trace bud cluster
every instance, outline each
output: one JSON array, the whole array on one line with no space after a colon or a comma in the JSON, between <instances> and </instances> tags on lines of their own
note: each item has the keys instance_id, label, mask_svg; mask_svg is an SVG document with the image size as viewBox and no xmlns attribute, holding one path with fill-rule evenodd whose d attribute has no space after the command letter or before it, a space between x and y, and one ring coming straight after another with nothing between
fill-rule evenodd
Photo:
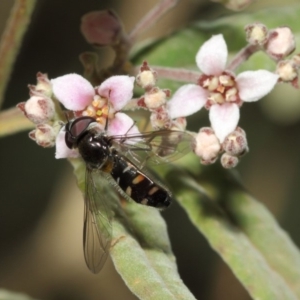
<instances>
[{"instance_id":1,"label":"bud cluster","mask_svg":"<svg viewBox=\"0 0 300 300\"><path fill-rule=\"evenodd\" d=\"M143 96L139 99L137 103L139 107L143 107L151 112L150 120L151 124L154 129L184 129L186 125L186 121L185 118L179 118L175 120L171 119L167 105L167 98L171 96L170 90L160 88L156 85L157 81L157 75L156 71L151 68L145 60L141 67L139 72L136 77L136 82L145 92Z\"/></svg>"},{"instance_id":2,"label":"bud cluster","mask_svg":"<svg viewBox=\"0 0 300 300\"><path fill-rule=\"evenodd\" d=\"M201 164L207 165L215 163L219 156L221 155L221 163L224 168L231 168L235 167L238 163L241 156L248 152L248 146L245 131L239 127L225 138L224 142L220 143L212 128L208 127L203 127L195 137L195 142L196 140L194 151L196 155L200 157Z\"/></svg>"},{"instance_id":3,"label":"bud cluster","mask_svg":"<svg viewBox=\"0 0 300 300\"><path fill-rule=\"evenodd\" d=\"M37 76L37 85L29 85L30 95L30 99L25 102L20 102L17 106L24 114L26 117L36 125L36 129L35 129L29 133L29 137L34 140L35 140L37 144L43 147L51 147L55 145L55 139L57 134L57 130L55 130L55 126L53 126L55 121L55 106L53 101L51 98L52 94L52 90L51 83L46 74L38 73Z\"/></svg>"},{"instance_id":4,"label":"bud cluster","mask_svg":"<svg viewBox=\"0 0 300 300\"><path fill-rule=\"evenodd\" d=\"M246 38L249 44L252 45L261 47L267 54L268 56L276 61L278 61L286 57L292 53L295 49L296 45L294 36L290 28L285 26L280 27L270 30L263 24L259 23L253 23L245 26Z\"/></svg>"},{"instance_id":5,"label":"bud cluster","mask_svg":"<svg viewBox=\"0 0 300 300\"><path fill-rule=\"evenodd\" d=\"M298 83L299 61L299 55L296 55L289 59L286 59L296 48L295 38L290 28L285 26L274 28L276 29L268 30L264 24L259 23L255 23L246 26L245 28L247 41L251 45L256 46L265 51L268 56L277 62L276 73L279 77L279 81L282 82L291 83L294 87L298 87Z\"/></svg>"}]
</instances>

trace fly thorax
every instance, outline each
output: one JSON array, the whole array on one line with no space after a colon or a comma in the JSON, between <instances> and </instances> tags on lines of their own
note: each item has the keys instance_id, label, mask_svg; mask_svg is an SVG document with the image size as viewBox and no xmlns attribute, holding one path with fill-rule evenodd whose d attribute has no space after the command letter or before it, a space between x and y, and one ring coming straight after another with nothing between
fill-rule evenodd
<instances>
[{"instance_id":1,"label":"fly thorax","mask_svg":"<svg viewBox=\"0 0 300 300\"><path fill-rule=\"evenodd\" d=\"M107 163L109 159L110 155L110 151L109 146L104 136L94 134L93 132L87 132L87 134L82 138L78 144L78 149L83 159L86 163L91 169L102 169Z\"/></svg>"}]
</instances>

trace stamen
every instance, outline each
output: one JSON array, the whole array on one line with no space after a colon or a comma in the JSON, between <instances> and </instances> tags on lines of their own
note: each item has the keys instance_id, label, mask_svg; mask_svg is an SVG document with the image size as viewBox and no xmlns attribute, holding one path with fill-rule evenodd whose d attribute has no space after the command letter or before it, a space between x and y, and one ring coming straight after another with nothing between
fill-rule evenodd
<instances>
[{"instance_id":1,"label":"stamen","mask_svg":"<svg viewBox=\"0 0 300 300\"><path fill-rule=\"evenodd\" d=\"M219 79L216 77L212 77L209 81L208 85L208 89L209 91L213 91L217 89L219 84Z\"/></svg>"},{"instance_id":2,"label":"stamen","mask_svg":"<svg viewBox=\"0 0 300 300\"><path fill-rule=\"evenodd\" d=\"M237 90L234 86L234 88L232 88L228 90L227 91L225 95L225 98L227 102L233 102L237 100Z\"/></svg>"},{"instance_id":3,"label":"stamen","mask_svg":"<svg viewBox=\"0 0 300 300\"><path fill-rule=\"evenodd\" d=\"M221 75L220 77L219 75L219 80L221 84L227 87L230 86L234 86L234 81L233 81L231 76L227 75Z\"/></svg>"},{"instance_id":4,"label":"stamen","mask_svg":"<svg viewBox=\"0 0 300 300\"><path fill-rule=\"evenodd\" d=\"M208 98L208 100L212 100L215 103L219 104L223 104L225 101L225 100L222 94L218 93L212 93Z\"/></svg>"}]
</instances>

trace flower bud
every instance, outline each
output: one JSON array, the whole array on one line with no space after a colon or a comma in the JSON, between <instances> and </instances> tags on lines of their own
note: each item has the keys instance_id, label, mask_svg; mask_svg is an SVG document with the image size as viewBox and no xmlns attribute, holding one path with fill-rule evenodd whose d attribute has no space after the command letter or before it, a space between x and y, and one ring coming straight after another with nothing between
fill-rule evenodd
<instances>
[{"instance_id":1,"label":"flower bud","mask_svg":"<svg viewBox=\"0 0 300 300\"><path fill-rule=\"evenodd\" d=\"M223 150L228 154L232 156L240 156L244 154L244 153L248 151L247 139L246 138L244 131L235 130L235 131L228 135L225 139L222 145Z\"/></svg>"},{"instance_id":2,"label":"flower bud","mask_svg":"<svg viewBox=\"0 0 300 300\"><path fill-rule=\"evenodd\" d=\"M42 125L37 125L36 129L32 131L29 133L29 137L33 140L36 141L37 144L45 148L48 147L53 147L55 144L56 134L54 130L50 125L46 124L40 124Z\"/></svg>"},{"instance_id":3,"label":"flower bud","mask_svg":"<svg viewBox=\"0 0 300 300\"><path fill-rule=\"evenodd\" d=\"M120 35L122 32L122 26L121 22L117 16L113 11L109 10L105 10L101 11L94 11L86 14L82 17L81 24L81 31L88 43L100 46L106 46L118 44Z\"/></svg>"},{"instance_id":4,"label":"flower bud","mask_svg":"<svg viewBox=\"0 0 300 300\"><path fill-rule=\"evenodd\" d=\"M157 72L156 72L152 69L151 69L146 61L144 61L140 69L140 71L136 77L136 83L141 87L146 90L148 90L154 87L156 83L157 79Z\"/></svg>"},{"instance_id":5,"label":"flower bud","mask_svg":"<svg viewBox=\"0 0 300 300\"><path fill-rule=\"evenodd\" d=\"M48 78L47 74L44 74L40 72L38 72L37 75L37 85L29 85L30 92L30 96L40 96L42 95L47 97L51 97L52 93L52 86L50 81Z\"/></svg>"},{"instance_id":6,"label":"flower bud","mask_svg":"<svg viewBox=\"0 0 300 300\"><path fill-rule=\"evenodd\" d=\"M236 167L237 163L238 165L239 159L235 156L233 156L227 153L223 153L223 155L221 157L221 164L224 168L228 169Z\"/></svg>"},{"instance_id":7,"label":"flower bud","mask_svg":"<svg viewBox=\"0 0 300 300\"><path fill-rule=\"evenodd\" d=\"M141 87L144 89L149 89L155 86L156 82L156 72L155 72L148 70L147 71L143 71L138 74L136 78L136 83Z\"/></svg>"},{"instance_id":8,"label":"flower bud","mask_svg":"<svg viewBox=\"0 0 300 300\"><path fill-rule=\"evenodd\" d=\"M298 71L293 60L284 60L286 61L282 61L278 62L276 70L276 74L280 75L279 76L279 79L284 82L292 82L298 79Z\"/></svg>"},{"instance_id":9,"label":"flower bud","mask_svg":"<svg viewBox=\"0 0 300 300\"><path fill-rule=\"evenodd\" d=\"M169 114L165 106L164 105L155 110L151 113L150 120L151 124L154 129L170 129L170 128L172 125L172 121L169 116Z\"/></svg>"},{"instance_id":10,"label":"flower bud","mask_svg":"<svg viewBox=\"0 0 300 300\"><path fill-rule=\"evenodd\" d=\"M195 154L201 158L201 163L204 164L211 164L215 162L221 149L221 146L218 139L215 134L213 130L209 127L203 127L196 136L195 139L196 142L194 150Z\"/></svg>"},{"instance_id":11,"label":"flower bud","mask_svg":"<svg viewBox=\"0 0 300 300\"><path fill-rule=\"evenodd\" d=\"M153 87L149 92L145 93L144 100L144 102L147 108L150 109L156 109L165 104L166 104L166 92L156 87Z\"/></svg>"},{"instance_id":12,"label":"flower bud","mask_svg":"<svg viewBox=\"0 0 300 300\"><path fill-rule=\"evenodd\" d=\"M19 103L17 106L25 115L29 120L36 124L40 124L45 123L52 119L54 116L55 110L53 101L49 98L40 96L32 96L27 102Z\"/></svg>"},{"instance_id":13,"label":"flower bud","mask_svg":"<svg viewBox=\"0 0 300 300\"><path fill-rule=\"evenodd\" d=\"M282 59L292 53L295 49L295 39L293 34L290 28L288 27L279 27L269 32L269 39L265 47L266 51L269 56L275 60L279 60Z\"/></svg>"},{"instance_id":14,"label":"flower bud","mask_svg":"<svg viewBox=\"0 0 300 300\"><path fill-rule=\"evenodd\" d=\"M187 121L185 117L180 117L173 120L172 119L172 123L170 129L171 130L176 130L183 131L185 130L187 125Z\"/></svg>"},{"instance_id":15,"label":"flower bud","mask_svg":"<svg viewBox=\"0 0 300 300\"><path fill-rule=\"evenodd\" d=\"M245 26L246 38L247 42L252 45L260 45L260 46L265 44L267 40L268 36L268 30L266 26L264 24L260 23L253 23L255 24L250 24Z\"/></svg>"}]
</instances>

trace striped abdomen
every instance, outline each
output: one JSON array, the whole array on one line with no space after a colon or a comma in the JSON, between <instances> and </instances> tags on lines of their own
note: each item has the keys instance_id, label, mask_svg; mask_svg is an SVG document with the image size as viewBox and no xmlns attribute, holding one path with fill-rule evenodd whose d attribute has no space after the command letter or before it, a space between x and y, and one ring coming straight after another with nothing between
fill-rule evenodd
<instances>
[{"instance_id":1,"label":"striped abdomen","mask_svg":"<svg viewBox=\"0 0 300 300\"><path fill-rule=\"evenodd\" d=\"M160 186L139 170L136 166L131 163L124 157L120 155L116 154L114 157L114 163L113 167L111 171L111 175L118 184L123 191L132 199L138 203L155 207L160 208L165 208L169 206L171 202L171 198L170 194L167 190Z\"/></svg>"}]
</instances>

